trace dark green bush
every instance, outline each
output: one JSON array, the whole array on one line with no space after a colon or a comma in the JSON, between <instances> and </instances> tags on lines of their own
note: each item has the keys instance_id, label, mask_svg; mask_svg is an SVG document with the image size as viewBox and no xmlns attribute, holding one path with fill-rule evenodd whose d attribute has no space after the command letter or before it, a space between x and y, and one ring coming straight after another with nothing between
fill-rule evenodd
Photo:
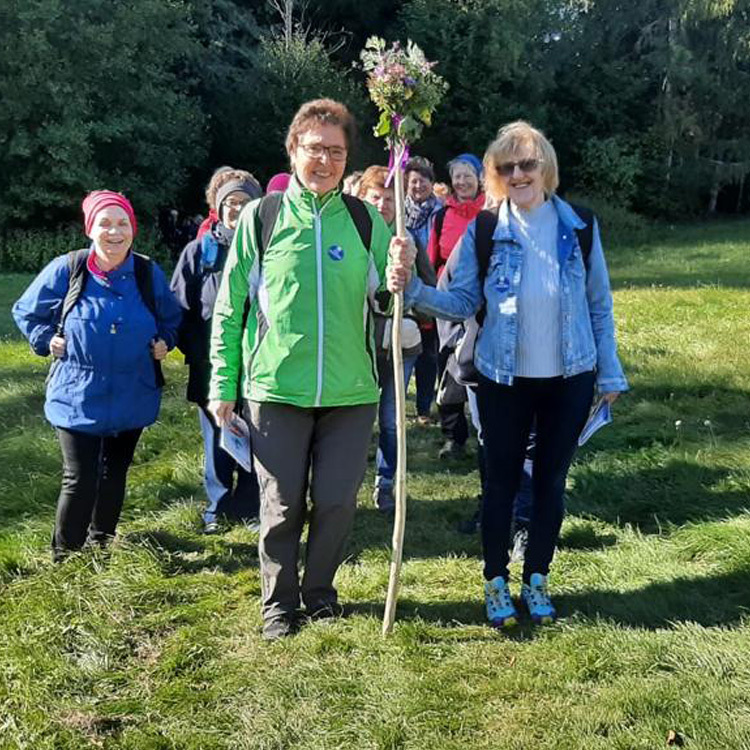
<instances>
[{"instance_id":1,"label":"dark green bush","mask_svg":"<svg viewBox=\"0 0 750 750\"><path fill-rule=\"evenodd\" d=\"M15 230L5 233L0 243L0 272L18 272L37 273L51 260L61 254L87 246L90 243L77 223L50 230ZM167 274L171 271L172 264L168 250L160 240L157 231L149 227L139 227L139 232L134 245L134 250L149 256L158 262Z\"/></svg>"},{"instance_id":2,"label":"dark green bush","mask_svg":"<svg viewBox=\"0 0 750 750\"><path fill-rule=\"evenodd\" d=\"M645 217L634 212L624 205L608 201L600 196L595 196L571 192L565 195L565 199L573 203L585 206L593 210L597 217L604 246L628 244L639 244L654 236L654 232L660 231L659 225Z\"/></svg>"}]
</instances>

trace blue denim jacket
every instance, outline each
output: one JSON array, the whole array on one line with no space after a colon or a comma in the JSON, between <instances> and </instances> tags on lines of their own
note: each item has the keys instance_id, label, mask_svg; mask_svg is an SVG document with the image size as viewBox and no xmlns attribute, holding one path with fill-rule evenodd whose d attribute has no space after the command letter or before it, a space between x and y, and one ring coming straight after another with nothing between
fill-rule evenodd
<instances>
[{"instance_id":1,"label":"blue denim jacket","mask_svg":"<svg viewBox=\"0 0 750 750\"><path fill-rule=\"evenodd\" d=\"M405 307L413 306L423 313L460 322L475 314L486 299L486 316L476 344L475 365L484 376L500 384L512 385L515 369L517 334L517 304L524 259L522 246L514 234L509 219L509 206L506 200L500 208L487 275L481 288L475 249L475 221L470 224L457 249L459 255L449 287L444 291L427 287L414 275L405 292ZM585 227L585 223L565 201L553 195L552 200L559 215L557 249L561 276L560 280L562 331L563 375L567 377L596 369L598 390L603 393L628 390L628 385L617 355L610 284L597 223L593 228L593 243L586 270L575 230Z\"/></svg>"}]
</instances>

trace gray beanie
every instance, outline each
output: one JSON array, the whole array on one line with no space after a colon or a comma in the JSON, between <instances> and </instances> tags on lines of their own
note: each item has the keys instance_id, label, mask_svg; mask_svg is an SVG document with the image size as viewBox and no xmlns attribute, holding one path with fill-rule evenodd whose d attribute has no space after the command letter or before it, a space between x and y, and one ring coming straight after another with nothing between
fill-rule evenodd
<instances>
[{"instance_id":1,"label":"gray beanie","mask_svg":"<svg viewBox=\"0 0 750 750\"><path fill-rule=\"evenodd\" d=\"M251 200L262 197L262 190L259 184L255 181L238 179L229 181L221 186L217 191L216 196L216 204L217 210L220 214L223 202L232 192L241 192L247 194Z\"/></svg>"}]
</instances>

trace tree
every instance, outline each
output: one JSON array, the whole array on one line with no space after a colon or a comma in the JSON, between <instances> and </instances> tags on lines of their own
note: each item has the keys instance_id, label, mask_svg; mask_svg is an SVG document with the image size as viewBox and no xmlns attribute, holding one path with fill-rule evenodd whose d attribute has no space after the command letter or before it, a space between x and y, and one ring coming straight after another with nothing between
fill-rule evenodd
<instances>
[{"instance_id":1,"label":"tree","mask_svg":"<svg viewBox=\"0 0 750 750\"><path fill-rule=\"evenodd\" d=\"M293 4L279 6L279 11L284 11L281 28L275 22L271 29L257 29L254 36L247 31L248 23L241 20L248 11L241 11L237 18L246 28L237 38L242 49L237 48L233 63L219 69L223 78L215 83L221 94L208 100L212 105L213 158L215 164L226 163L248 169L262 179L267 179L275 172L288 170L289 166L284 144L287 129L296 110L306 100L327 96L345 102L360 118L365 109L365 91L352 78L347 70L334 62L330 51L322 38L296 20L291 24L292 30L289 35L290 18L285 12L293 9Z\"/></svg>"},{"instance_id":2,"label":"tree","mask_svg":"<svg viewBox=\"0 0 750 750\"><path fill-rule=\"evenodd\" d=\"M0 7L0 177L0 226L47 223L78 217L81 197L90 189L105 187L126 192L142 212L153 212L159 204L172 201L194 164L204 158L203 133L205 121L186 81L179 76L187 60L198 51L186 6L177 0L141 0L137 5L99 0L77 0L74 4L58 0L6 0Z\"/></svg>"},{"instance_id":3,"label":"tree","mask_svg":"<svg viewBox=\"0 0 750 750\"><path fill-rule=\"evenodd\" d=\"M739 187L738 202L742 202L741 187L750 162L750 137L746 125L750 112L750 103L744 93L748 86L750 35L747 0L651 0L631 4L613 0L572 0L568 4L567 31L560 49L564 53L557 69L557 86L553 93L555 129L573 136L567 141L565 160L576 166L579 174L597 169L597 165L580 165L587 154L587 138L617 139L626 159L639 156L644 168L633 192L636 208L659 215L692 213L716 208L721 188L735 182ZM654 180L654 168L659 172L659 180Z\"/></svg>"},{"instance_id":4,"label":"tree","mask_svg":"<svg viewBox=\"0 0 750 750\"><path fill-rule=\"evenodd\" d=\"M436 127L427 131L419 150L428 154L439 164L467 149L481 155L502 124L522 116L544 126L546 120L544 93L548 84L541 66L549 43L547 35L552 26L547 3L542 0L412 0L404 6L400 18L403 36L411 38L421 46L429 59L438 61L437 69L449 83L450 88L435 117Z\"/></svg>"}]
</instances>

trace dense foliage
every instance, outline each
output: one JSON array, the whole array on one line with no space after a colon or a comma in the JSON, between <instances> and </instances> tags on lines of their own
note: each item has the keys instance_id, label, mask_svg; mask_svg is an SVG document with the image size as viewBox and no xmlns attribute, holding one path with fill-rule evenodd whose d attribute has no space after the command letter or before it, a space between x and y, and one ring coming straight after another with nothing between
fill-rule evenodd
<instances>
[{"instance_id":1,"label":"dense foliage","mask_svg":"<svg viewBox=\"0 0 750 750\"><path fill-rule=\"evenodd\" d=\"M417 149L441 166L460 149L481 154L501 123L522 116L544 127L560 152L564 186L654 216L687 216L710 212L746 212L750 205L744 185L750 168L750 97L750 0L645 0L636 4L609 0L374 0L365 4L347 0L312 3L239 0L143 0L136 4L86 0L7 0L0 4L0 236L23 227L49 228L76 217L83 192L104 186L126 191L146 216L168 206L201 211L201 189L213 167L224 162L251 169L263 180L287 166L282 140L293 111L307 98L326 94L348 102L362 123L363 146L351 166L385 158L370 134L378 115L367 99L363 73L352 66L368 35L417 42L451 87Z\"/></svg>"}]
</instances>

